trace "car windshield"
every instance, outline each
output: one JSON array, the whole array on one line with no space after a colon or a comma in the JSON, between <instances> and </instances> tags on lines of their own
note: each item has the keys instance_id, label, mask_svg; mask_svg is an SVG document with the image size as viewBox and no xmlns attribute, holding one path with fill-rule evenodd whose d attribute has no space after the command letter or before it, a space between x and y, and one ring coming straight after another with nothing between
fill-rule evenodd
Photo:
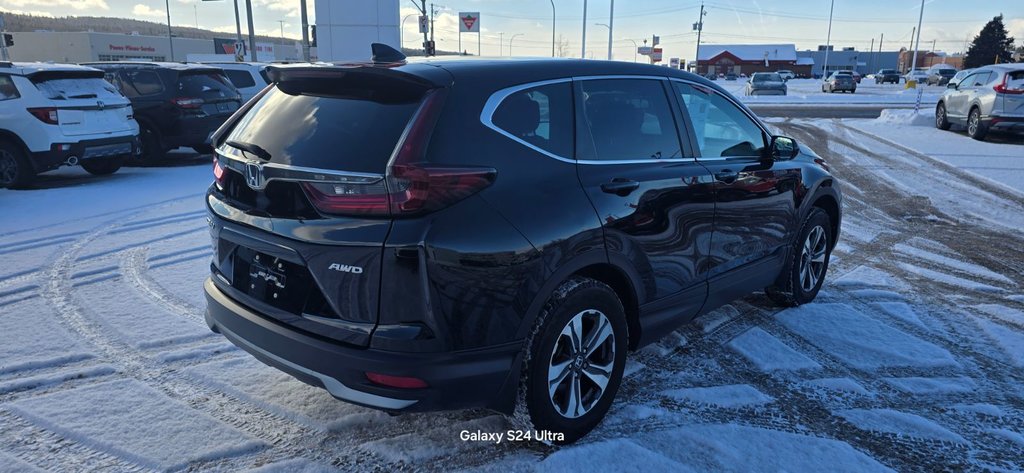
<instances>
[{"instance_id":1,"label":"car windshield","mask_svg":"<svg viewBox=\"0 0 1024 473\"><path fill-rule=\"evenodd\" d=\"M779 74L773 73L757 73L759 74L754 74L752 80L755 82L770 82L774 81L777 82L781 82L782 80Z\"/></svg>"}]
</instances>

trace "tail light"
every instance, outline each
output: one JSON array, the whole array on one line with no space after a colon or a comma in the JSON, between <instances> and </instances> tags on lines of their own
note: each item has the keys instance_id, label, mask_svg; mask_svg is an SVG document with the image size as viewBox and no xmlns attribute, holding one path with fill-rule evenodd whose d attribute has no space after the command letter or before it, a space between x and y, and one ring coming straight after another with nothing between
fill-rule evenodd
<instances>
[{"instance_id":1,"label":"tail light","mask_svg":"<svg viewBox=\"0 0 1024 473\"><path fill-rule=\"evenodd\" d=\"M187 109L198 109L203 105L204 101L200 98L186 97L178 97L170 100L171 102L180 108Z\"/></svg>"},{"instance_id":2,"label":"tail light","mask_svg":"<svg viewBox=\"0 0 1024 473\"><path fill-rule=\"evenodd\" d=\"M216 182L219 187L224 185L226 181L226 174L227 170L222 166L220 165L219 160L215 155L213 161L213 172Z\"/></svg>"},{"instance_id":3,"label":"tail light","mask_svg":"<svg viewBox=\"0 0 1024 473\"><path fill-rule=\"evenodd\" d=\"M28 108L27 111L44 123L55 125L59 124L58 108L46 107L43 108Z\"/></svg>"},{"instance_id":4,"label":"tail light","mask_svg":"<svg viewBox=\"0 0 1024 473\"><path fill-rule=\"evenodd\" d=\"M1024 94L1024 88L1010 88L1008 82L1010 75L1008 73L1003 75L1003 81L992 88L998 93L1009 94Z\"/></svg>"},{"instance_id":5,"label":"tail light","mask_svg":"<svg viewBox=\"0 0 1024 473\"><path fill-rule=\"evenodd\" d=\"M431 164L423 162L430 136L438 118L445 94L442 89L429 92L402 137L397 153L388 167L385 179L369 184L339 184L303 183L303 187L312 204L321 212L338 215L411 216L438 210L468 197L493 184L497 172L492 168Z\"/></svg>"}]
</instances>

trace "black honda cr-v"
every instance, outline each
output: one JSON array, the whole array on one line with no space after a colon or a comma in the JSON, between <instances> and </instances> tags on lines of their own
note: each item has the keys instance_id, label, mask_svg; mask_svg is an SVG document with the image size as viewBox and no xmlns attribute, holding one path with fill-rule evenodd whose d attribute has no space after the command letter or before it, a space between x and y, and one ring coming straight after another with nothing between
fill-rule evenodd
<instances>
[{"instance_id":1,"label":"black honda cr-v","mask_svg":"<svg viewBox=\"0 0 1024 473\"><path fill-rule=\"evenodd\" d=\"M674 69L620 62L572 60L447 60L411 62L377 45L379 55L370 63L271 67L272 85L235 114L215 135L215 181L206 196L215 255L206 285L209 326L259 359L348 402L394 412L486 407L508 414L557 443L574 441L596 426L609 409L621 380L627 352L651 343L694 317L760 289L783 306L811 302L820 289L840 227L841 192L823 160L789 138L776 136L723 89L698 76Z\"/></svg>"}]
</instances>

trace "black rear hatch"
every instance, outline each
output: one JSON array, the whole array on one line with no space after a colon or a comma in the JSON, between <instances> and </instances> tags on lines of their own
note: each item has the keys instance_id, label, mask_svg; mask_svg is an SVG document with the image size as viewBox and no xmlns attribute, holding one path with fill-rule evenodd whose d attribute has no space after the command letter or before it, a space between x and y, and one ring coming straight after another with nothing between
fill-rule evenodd
<instances>
[{"instance_id":1,"label":"black rear hatch","mask_svg":"<svg viewBox=\"0 0 1024 473\"><path fill-rule=\"evenodd\" d=\"M359 346L366 346L378 319L382 253L392 223L384 179L388 164L429 92L438 85L418 76L380 67L307 67L271 71L276 83L251 102L215 134L218 182L211 190L210 202L213 213L228 221L226 230L216 229L219 247L214 265L222 286L229 285L229 295L271 317L309 333Z\"/></svg>"}]
</instances>

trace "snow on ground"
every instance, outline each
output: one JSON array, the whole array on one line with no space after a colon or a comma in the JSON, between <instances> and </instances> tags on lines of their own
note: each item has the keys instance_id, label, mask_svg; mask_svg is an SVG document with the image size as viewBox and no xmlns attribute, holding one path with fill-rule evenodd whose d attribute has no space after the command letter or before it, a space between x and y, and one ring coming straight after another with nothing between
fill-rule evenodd
<instances>
[{"instance_id":1,"label":"snow on ground","mask_svg":"<svg viewBox=\"0 0 1024 473\"><path fill-rule=\"evenodd\" d=\"M1000 156L1010 175L1024 167L1011 157L1023 147L1014 143L978 143L952 132L867 121L781 120L773 124L823 156L843 182L845 220L825 286L815 303L782 311L757 293L706 315L630 358L622 387L606 420L577 445L558 448L535 443L462 441L460 431L504 432L512 427L500 416L477 410L392 416L338 401L259 362L204 328L201 286L211 257L201 194L210 181L209 160L183 155L161 167L129 168L109 178L92 178L72 169L43 177L39 190L0 192L5 217L0 227L0 357L0 471L115 471L188 470L283 472L355 471L849 471L1024 470L1024 287L1024 200L993 176L941 154ZM906 105L904 89L863 85L856 96L835 94L835 100L874 95Z\"/></svg>"}]
</instances>

